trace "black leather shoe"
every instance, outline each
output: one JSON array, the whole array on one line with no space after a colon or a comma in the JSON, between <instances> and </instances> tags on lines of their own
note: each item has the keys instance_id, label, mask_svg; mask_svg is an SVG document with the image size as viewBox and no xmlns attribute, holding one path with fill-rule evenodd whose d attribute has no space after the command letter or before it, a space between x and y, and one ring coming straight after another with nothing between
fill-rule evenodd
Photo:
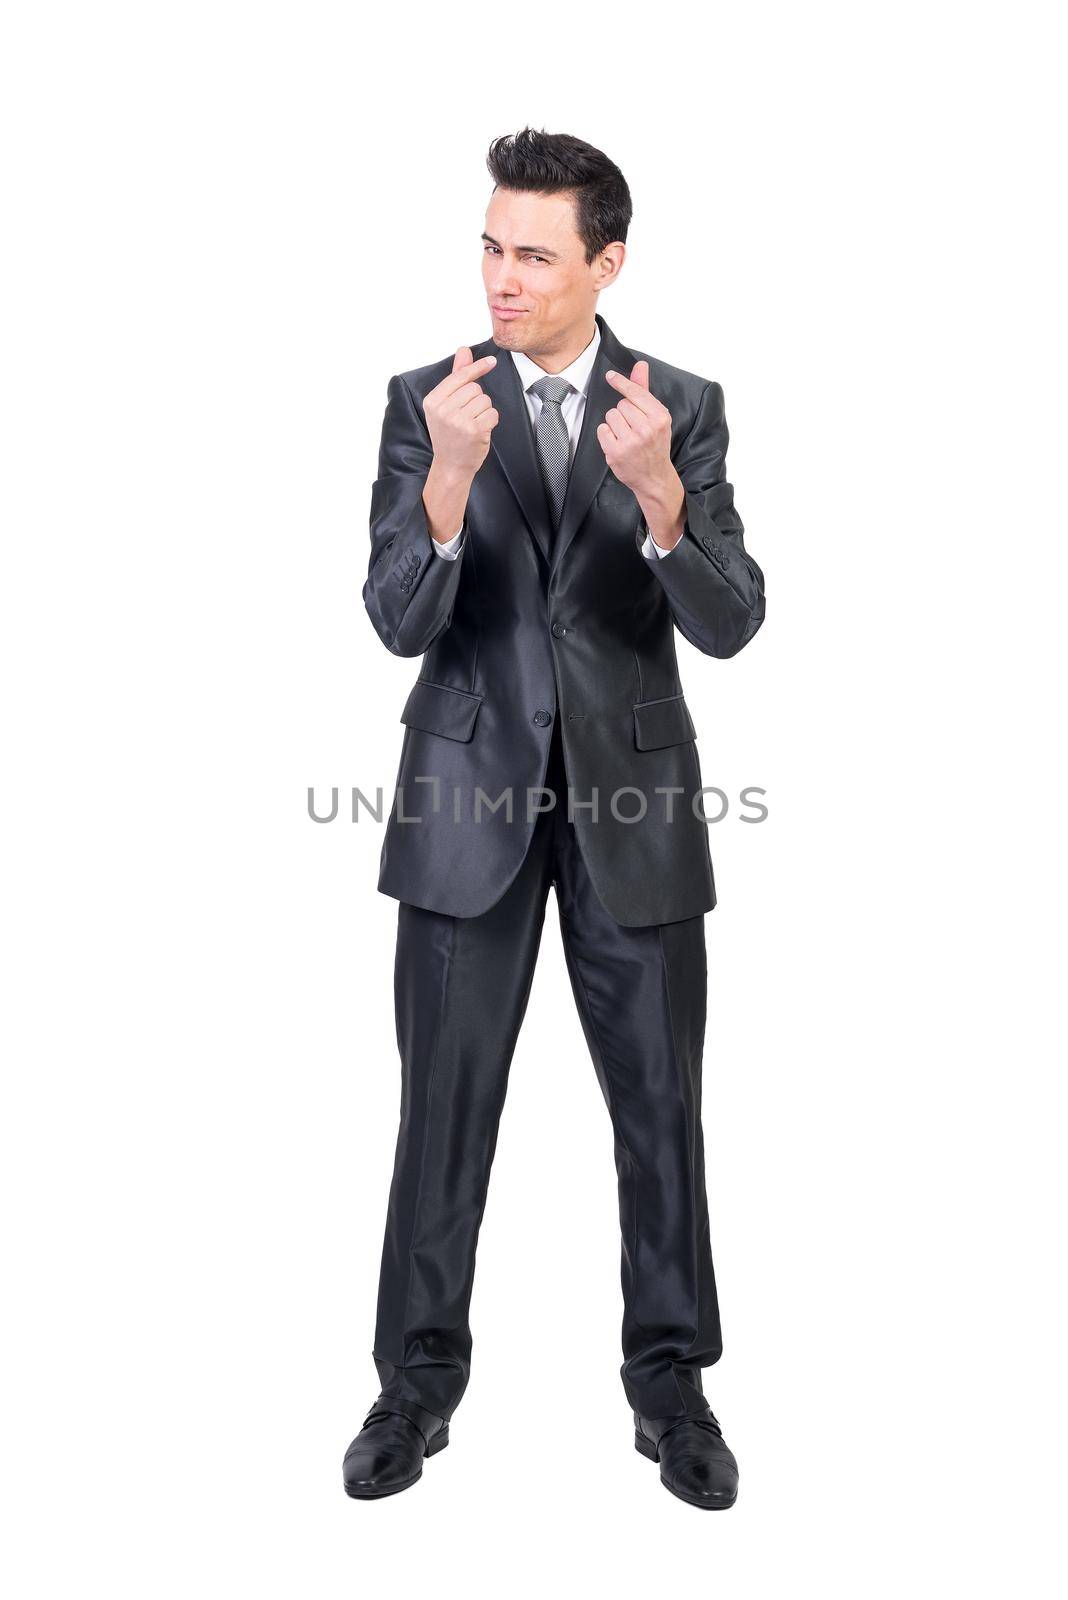
<instances>
[{"instance_id":1,"label":"black leather shoe","mask_svg":"<svg viewBox=\"0 0 1068 1600\"><path fill-rule=\"evenodd\" d=\"M635 1447L642 1455L661 1464L661 1481L670 1492L689 1504L710 1509L726 1508L734 1504L738 1487L738 1470L736 1460L723 1438L720 1426L710 1409L702 1414L648 1420L635 1412Z\"/></svg>"},{"instance_id":2,"label":"black leather shoe","mask_svg":"<svg viewBox=\"0 0 1068 1600\"><path fill-rule=\"evenodd\" d=\"M449 1423L412 1402L380 1396L366 1418L361 1431L352 1442L344 1458L343 1473L345 1491L352 1498L379 1498L405 1490L422 1476L422 1460L445 1448L449 1441Z\"/></svg>"}]
</instances>

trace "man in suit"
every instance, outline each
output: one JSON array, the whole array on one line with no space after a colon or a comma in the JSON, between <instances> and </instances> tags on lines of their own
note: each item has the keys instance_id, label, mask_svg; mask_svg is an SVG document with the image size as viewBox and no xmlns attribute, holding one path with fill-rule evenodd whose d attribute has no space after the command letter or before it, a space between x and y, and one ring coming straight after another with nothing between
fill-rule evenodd
<instances>
[{"instance_id":1,"label":"man in suit","mask_svg":"<svg viewBox=\"0 0 1068 1600\"><path fill-rule=\"evenodd\" d=\"M407 1488L448 1440L450 1420L468 1382L471 1344L468 1316L477 1241L512 1055L527 1003L550 885L555 887L566 960L581 1021L614 1128L622 1236L623 1387L634 1414L635 1443L681 1500L713 1509L734 1503L738 1468L704 1396L700 1371L721 1356L721 1336L705 1192L700 1104L707 975L703 917L716 904L693 723L678 679L674 627L707 656L732 657L764 620L763 576L746 549L724 462L728 437L721 386L623 345L595 308L623 265L632 202L622 173L600 152L574 137L527 130L492 142L487 162L494 182L481 243L492 338L390 380L371 515L372 547L364 600L377 633L395 655L424 658L401 717L405 730L396 794L383 845L379 889L400 901L394 985L403 1100L381 1267L374 1355L382 1388L344 1462L349 1495L372 1499Z\"/></svg>"}]
</instances>

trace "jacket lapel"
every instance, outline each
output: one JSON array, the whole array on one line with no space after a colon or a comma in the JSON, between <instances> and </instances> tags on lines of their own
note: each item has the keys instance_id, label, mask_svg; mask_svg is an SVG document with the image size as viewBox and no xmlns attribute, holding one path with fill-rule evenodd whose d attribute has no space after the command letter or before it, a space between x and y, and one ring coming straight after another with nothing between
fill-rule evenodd
<instances>
[{"instance_id":1,"label":"jacket lapel","mask_svg":"<svg viewBox=\"0 0 1068 1600\"><path fill-rule=\"evenodd\" d=\"M500 419L491 436L492 449L545 561L549 563L553 538L550 508L536 453L533 430L519 374L509 351L502 349L491 338L471 350L474 361L485 355L496 355L496 366L478 382L484 391L491 395Z\"/></svg>"},{"instance_id":2,"label":"jacket lapel","mask_svg":"<svg viewBox=\"0 0 1068 1600\"><path fill-rule=\"evenodd\" d=\"M554 542L549 504L536 454L534 435L520 378L511 354L489 339L472 348L473 360L492 353L498 357L495 367L479 383L491 396L501 419L492 434L492 448L547 565L555 570L584 518L608 468L596 432L606 413L619 397L604 375L614 369L629 375L636 357L618 341L600 314L594 314L602 335L588 385L586 402L558 530Z\"/></svg>"},{"instance_id":3,"label":"jacket lapel","mask_svg":"<svg viewBox=\"0 0 1068 1600\"><path fill-rule=\"evenodd\" d=\"M636 357L618 341L599 313L596 317L601 333L601 339L590 376L579 437L576 446L552 559L554 572L562 560L607 472L607 463L597 435L597 429L604 420L606 412L619 400L619 393L609 384L605 375L610 370L620 371L629 377Z\"/></svg>"}]
</instances>

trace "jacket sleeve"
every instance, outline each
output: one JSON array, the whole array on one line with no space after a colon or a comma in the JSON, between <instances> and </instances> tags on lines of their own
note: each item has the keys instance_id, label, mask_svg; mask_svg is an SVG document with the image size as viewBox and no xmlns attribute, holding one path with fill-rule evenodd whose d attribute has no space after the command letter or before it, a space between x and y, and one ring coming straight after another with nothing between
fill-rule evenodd
<instances>
[{"instance_id":1,"label":"jacket sleeve","mask_svg":"<svg viewBox=\"0 0 1068 1600\"><path fill-rule=\"evenodd\" d=\"M469 541L464 539L454 560L436 560L421 495L433 460L431 441L421 412L404 379L396 375L389 380L379 455L378 476L372 488L370 523L371 547L368 575L362 591L365 605L378 635L390 651L402 657L420 656L450 623L463 565L463 552Z\"/></svg>"},{"instance_id":2,"label":"jacket sleeve","mask_svg":"<svg viewBox=\"0 0 1068 1600\"><path fill-rule=\"evenodd\" d=\"M666 594L674 622L681 633L703 653L723 659L736 654L753 636L765 618L763 573L743 546L743 524L733 504L733 486L726 481L725 457L729 438L721 385L710 381L702 393L694 423L672 458L685 490L685 523L683 535L665 559L647 563ZM643 518L635 538L640 551L649 530Z\"/></svg>"}]
</instances>

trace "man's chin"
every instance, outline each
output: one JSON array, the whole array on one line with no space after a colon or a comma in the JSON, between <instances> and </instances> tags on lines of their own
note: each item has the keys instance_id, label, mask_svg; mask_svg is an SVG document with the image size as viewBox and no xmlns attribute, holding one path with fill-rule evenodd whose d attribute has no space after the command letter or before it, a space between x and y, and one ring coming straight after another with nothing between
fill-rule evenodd
<instances>
[{"instance_id":1,"label":"man's chin","mask_svg":"<svg viewBox=\"0 0 1068 1600\"><path fill-rule=\"evenodd\" d=\"M491 317L491 336L501 348L522 350L529 335L529 330L526 316L502 320Z\"/></svg>"}]
</instances>

